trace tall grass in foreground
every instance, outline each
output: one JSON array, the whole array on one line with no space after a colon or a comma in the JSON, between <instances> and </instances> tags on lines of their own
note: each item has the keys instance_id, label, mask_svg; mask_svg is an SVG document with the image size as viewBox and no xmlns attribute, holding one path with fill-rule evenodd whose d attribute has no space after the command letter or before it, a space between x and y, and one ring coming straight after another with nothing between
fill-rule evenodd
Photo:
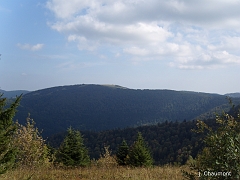
<instances>
[{"instance_id":1,"label":"tall grass in foreground","mask_svg":"<svg viewBox=\"0 0 240 180\"><path fill-rule=\"evenodd\" d=\"M0 176L0 180L85 180L92 179L101 180L106 180L111 179L109 180L117 179L122 180L126 179L137 180L160 180L158 179L165 180L163 179L170 180L179 180L183 179L181 172L182 167L173 166L169 166L146 168L114 167L100 167L95 165L90 167L72 169L56 168L42 168L35 170L20 168L11 171L11 170L4 174Z\"/></svg>"}]
</instances>

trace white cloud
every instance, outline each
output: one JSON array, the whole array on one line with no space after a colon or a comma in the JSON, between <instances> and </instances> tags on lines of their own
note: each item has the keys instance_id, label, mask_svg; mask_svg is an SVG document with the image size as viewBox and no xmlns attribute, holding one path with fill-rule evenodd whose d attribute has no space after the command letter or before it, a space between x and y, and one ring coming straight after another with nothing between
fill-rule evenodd
<instances>
[{"instance_id":1,"label":"white cloud","mask_svg":"<svg viewBox=\"0 0 240 180\"><path fill-rule=\"evenodd\" d=\"M98 3L93 0L73 0L69 1L63 0L51 0L46 3L47 8L48 8L54 12L56 16L56 17L61 18L63 19L72 17L73 15L82 14L80 13L89 7L94 8Z\"/></svg>"},{"instance_id":2,"label":"white cloud","mask_svg":"<svg viewBox=\"0 0 240 180\"><path fill-rule=\"evenodd\" d=\"M26 50L37 51L43 48L44 44L38 44L34 45L26 44L22 44L18 43L17 46L21 49Z\"/></svg>"},{"instance_id":3,"label":"white cloud","mask_svg":"<svg viewBox=\"0 0 240 180\"><path fill-rule=\"evenodd\" d=\"M52 29L65 34L69 42L75 42L80 50L97 51L100 46L103 49L109 45L113 48L117 49L121 49L121 53L130 54L133 58L144 59L153 59L169 61L170 66L175 67L188 69L194 69L215 68L225 66L229 64L239 64L240 53L238 52L240 40L240 1L236 0L225 1L223 0L214 0L210 1L204 0L200 1L196 0L187 1L177 0L166 1L162 0L118 0L114 1L106 0L74 0L70 1L60 0L49 0L45 6L53 12L56 18L50 25ZM228 52L228 54L221 53Z\"/></svg>"},{"instance_id":4,"label":"white cloud","mask_svg":"<svg viewBox=\"0 0 240 180\"><path fill-rule=\"evenodd\" d=\"M193 56L193 55L188 58L180 59L182 58L176 58L174 62L169 63L169 65L173 67L177 67L181 69L206 69L204 68L212 69L225 67L231 65L240 65L240 57L235 55L230 54L226 51L217 51L215 52L208 52L204 54L200 54L197 56Z\"/></svg>"}]
</instances>

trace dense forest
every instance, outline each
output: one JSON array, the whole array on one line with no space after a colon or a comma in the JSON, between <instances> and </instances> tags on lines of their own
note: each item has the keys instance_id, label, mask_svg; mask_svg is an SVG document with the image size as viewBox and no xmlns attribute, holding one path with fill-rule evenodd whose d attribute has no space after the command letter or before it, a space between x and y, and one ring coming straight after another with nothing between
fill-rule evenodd
<instances>
[{"instance_id":1,"label":"dense forest","mask_svg":"<svg viewBox=\"0 0 240 180\"><path fill-rule=\"evenodd\" d=\"M190 155L195 157L199 151L204 147L200 140L203 136L203 134L199 134L192 131L192 129L196 129L196 121L171 122L165 121L167 122L156 124L158 125L143 126L135 128L128 128L122 129L108 130L100 132L80 131L84 138L84 143L87 147L91 158L98 159L103 151L105 146L109 146L109 148L112 152L112 154L116 154L117 149L123 140L125 140L129 146L133 143L136 138L138 132L141 132L152 154L154 160L154 164L161 165L170 163L175 164L173 163L184 164L187 160ZM47 142L53 147L57 148L63 140L66 134L65 132L53 135L49 138ZM216 127L215 119L204 120L209 126Z\"/></svg>"},{"instance_id":2,"label":"dense forest","mask_svg":"<svg viewBox=\"0 0 240 180\"><path fill-rule=\"evenodd\" d=\"M119 86L91 85L82 85L64 86L49 88L28 93L23 96L15 118L23 124L29 112L36 123L39 129L43 129L43 136L48 137L56 133L61 132L72 126L80 130L88 130L97 131L146 125L161 123L167 121L177 121L192 120L200 116L203 119L207 117L213 117L214 112L225 109L227 102L226 97L222 95L205 93L183 91L165 90L139 90L124 88ZM238 98L232 99L239 102Z\"/></svg>"},{"instance_id":3,"label":"dense forest","mask_svg":"<svg viewBox=\"0 0 240 180\"><path fill-rule=\"evenodd\" d=\"M194 119L193 121L189 121L177 122L179 121L171 122L166 121L163 123L158 123L157 125L143 126L134 128L130 128L110 130L99 132L83 131L81 132L84 138L84 143L88 148L90 157L92 158L98 159L103 151L104 146L109 146L109 148L112 152L112 154L116 154L117 149L124 139L128 145L132 144L136 138L138 132L140 132L144 138L152 154L154 160L154 164L161 165L171 163L185 164L190 154L194 159L198 153L202 150L203 146L202 139L204 136L204 134L200 134L193 131L195 129L196 131L196 122ZM55 148L59 147L59 146L63 139L66 134L65 132L51 136L48 140L48 143ZM204 120L204 122L214 129L218 128L215 119ZM230 109L229 114L233 116L233 117L237 117L238 110L240 106L235 107Z\"/></svg>"}]
</instances>

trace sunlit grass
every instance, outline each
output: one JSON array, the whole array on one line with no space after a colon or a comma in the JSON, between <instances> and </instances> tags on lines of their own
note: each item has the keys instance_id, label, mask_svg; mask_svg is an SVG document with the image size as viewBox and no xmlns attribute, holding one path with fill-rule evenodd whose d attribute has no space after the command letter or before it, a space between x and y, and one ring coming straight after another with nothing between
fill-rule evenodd
<instances>
[{"instance_id":1,"label":"sunlit grass","mask_svg":"<svg viewBox=\"0 0 240 180\"><path fill-rule=\"evenodd\" d=\"M6 174L0 175L0 180L25 180L29 179L34 180L74 180L80 180L94 179L98 180L117 179L122 180L126 179L137 180L157 180L161 179L172 180L178 180L183 179L181 172L182 167L172 166L168 166L158 167L158 166L150 168L140 168L120 167L114 166L116 167L106 167L90 166L92 167L80 168L71 169L57 168L42 168L35 170L19 168L8 172Z\"/></svg>"}]
</instances>

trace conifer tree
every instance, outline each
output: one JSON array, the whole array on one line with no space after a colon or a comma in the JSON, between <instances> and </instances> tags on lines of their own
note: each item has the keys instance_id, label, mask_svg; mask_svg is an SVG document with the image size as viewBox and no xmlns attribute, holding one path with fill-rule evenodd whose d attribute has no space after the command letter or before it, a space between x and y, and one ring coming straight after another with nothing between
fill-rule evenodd
<instances>
[{"instance_id":1,"label":"conifer tree","mask_svg":"<svg viewBox=\"0 0 240 180\"><path fill-rule=\"evenodd\" d=\"M14 165L16 152L15 148L11 145L14 133L16 129L16 128L13 123L13 118L15 114L17 106L18 106L22 95L16 98L16 100L11 104L9 108L5 108L6 104L6 98L2 98L3 95L1 93L0 98L0 174L2 174L4 173Z\"/></svg>"},{"instance_id":2,"label":"conifer tree","mask_svg":"<svg viewBox=\"0 0 240 180\"><path fill-rule=\"evenodd\" d=\"M67 166L87 166L90 162L90 158L88 154L88 150L86 148L83 143L83 139L79 131L75 130L74 130L70 127L67 131L67 135L64 140L59 149L57 155L57 161L62 163Z\"/></svg>"},{"instance_id":3,"label":"conifer tree","mask_svg":"<svg viewBox=\"0 0 240 180\"><path fill-rule=\"evenodd\" d=\"M143 166L148 167L152 165L153 164L153 160L151 156L151 154L146 145L143 138L141 133L139 132L138 131L138 135L137 139L134 143L130 150L129 155L129 165L137 167L139 167Z\"/></svg>"},{"instance_id":4,"label":"conifer tree","mask_svg":"<svg viewBox=\"0 0 240 180\"><path fill-rule=\"evenodd\" d=\"M121 145L119 147L116 155L117 159L116 158L118 165L127 165L127 161L129 150L129 148L125 140L123 140Z\"/></svg>"}]
</instances>

